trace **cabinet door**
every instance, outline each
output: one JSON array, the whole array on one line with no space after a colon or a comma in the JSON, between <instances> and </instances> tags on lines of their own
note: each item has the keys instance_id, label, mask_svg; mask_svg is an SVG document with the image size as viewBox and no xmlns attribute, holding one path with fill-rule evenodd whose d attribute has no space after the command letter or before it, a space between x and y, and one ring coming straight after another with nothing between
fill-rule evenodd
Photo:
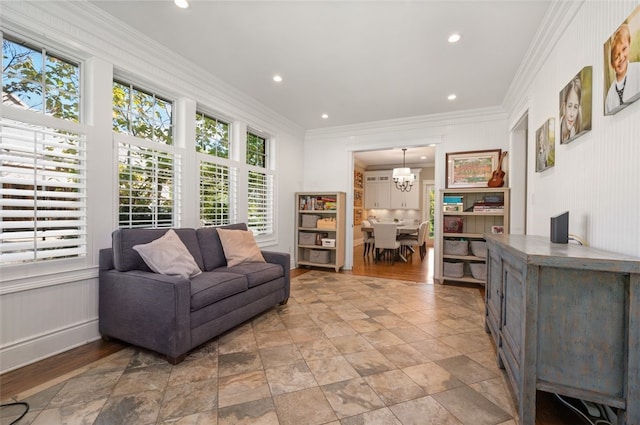
<instances>
[{"instance_id":1,"label":"cabinet door","mask_svg":"<svg viewBox=\"0 0 640 425\"><path fill-rule=\"evenodd\" d=\"M397 189L392 179L391 178L390 185L391 190L390 203L390 209L411 209L420 210L420 204L419 199L420 197L420 184L419 179L415 181L413 186L409 192L403 192Z\"/></svg>"},{"instance_id":2,"label":"cabinet door","mask_svg":"<svg viewBox=\"0 0 640 425\"><path fill-rule=\"evenodd\" d=\"M377 208L377 200L378 198L377 193L377 189L378 185L377 178L371 177L367 177L365 184L364 198L365 197L364 203L365 209L372 209Z\"/></svg>"},{"instance_id":3,"label":"cabinet door","mask_svg":"<svg viewBox=\"0 0 640 425\"><path fill-rule=\"evenodd\" d=\"M392 181L390 176L383 175L378 177L377 196L377 208L381 208L386 209L391 208L391 187Z\"/></svg>"}]
</instances>

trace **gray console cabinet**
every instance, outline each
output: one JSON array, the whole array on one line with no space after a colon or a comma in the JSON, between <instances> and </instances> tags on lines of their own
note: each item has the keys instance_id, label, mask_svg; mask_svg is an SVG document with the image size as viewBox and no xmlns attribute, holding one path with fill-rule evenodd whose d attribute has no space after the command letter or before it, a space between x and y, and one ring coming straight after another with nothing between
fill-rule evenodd
<instances>
[{"instance_id":1,"label":"gray console cabinet","mask_svg":"<svg viewBox=\"0 0 640 425\"><path fill-rule=\"evenodd\" d=\"M553 244L547 238L538 236L485 234L488 252L485 298L485 329L490 332L496 344L499 365L505 369L518 402L520 425L535 425L536 389L582 399L618 408L618 424L640 425L640 259L573 244Z\"/></svg>"}]
</instances>

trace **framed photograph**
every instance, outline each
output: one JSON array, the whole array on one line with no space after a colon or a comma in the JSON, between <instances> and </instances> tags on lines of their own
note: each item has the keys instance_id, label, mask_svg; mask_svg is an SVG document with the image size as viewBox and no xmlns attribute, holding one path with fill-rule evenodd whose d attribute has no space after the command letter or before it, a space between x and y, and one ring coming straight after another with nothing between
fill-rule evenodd
<instances>
[{"instance_id":1,"label":"framed photograph","mask_svg":"<svg viewBox=\"0 0 640 425\"><path fill-rule=\"evenodd\" d=\"M494 234L504 234L504 226L501 226L495 225L491 227L491 233Z\"/></svg>"},{"instance_id":2,"label":"framed photograph","mask_svg":"<svg viewBox=\"0 0 640 425\"><path fill-rule=\"evenodd\" d=\"M560 144L565 144L569 143L578 137L591 130L592 114L592 66L586 66L559 92L559 118L560 126L559 136Z\"/></svg>"},{"instance_id":3,"label":"framed photograph","mask_svg":"<svg viewBox=\"0 0 640 425\"><path fill-rule=\"evenodd\" d=\"M640 6L637 6L631 13L620 25L604 44L604 58L603 62L604 76L604 115L613 115L640 98Z\"/></svg>"},{"instance_id":4,"label":"framed photograph","mask_svg":"<svg viewBox=\"0 0 640 425\"><path fill-rule=\"evenodd\" d=\"M541 127L536 130L536 165L535 172L541 172L555 165L555 122L554 118L549 118Z\"/></svg>"},{"instance_id":5,"label":"framed photograph","mask_svg":"<svg viewBox=\"0 0 640 425\"><path fill-rule=\"evenodd\" d=\"M497 168L501 150L492 150L448 153L446 155L446 188L462 188L487 187L487 183L492 176L492 172Z\"/></svg>"}]
</instances>

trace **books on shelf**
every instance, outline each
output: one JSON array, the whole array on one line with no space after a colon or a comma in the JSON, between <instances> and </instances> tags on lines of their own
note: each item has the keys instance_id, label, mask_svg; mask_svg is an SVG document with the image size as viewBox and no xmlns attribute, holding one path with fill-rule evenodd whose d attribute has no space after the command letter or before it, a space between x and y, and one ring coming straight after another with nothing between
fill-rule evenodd
<instances>
[{"instance_id":1,"label":"books on shelf","mask_svg":"<svg viewBox=\"0 0 640 425\"><path fill-rule=\"evenodd\" d=\"M300 206L299 204L299 210L313 210L317 211L328 210L336 210L337 206L337 201L335 197L322 197L304 196L299 199Z\"/></svg>"},{"instance_id":2,"label":"books on shelf","mask_svg":"<svg viewBox=\"0 0 640 425\"><path fill-rule=\"evenodd\" d=\"M483 212L490 213L488 212L500 213L504 212L504 202L474 202L473 208L473 212Z\"/></svg>"}]
</instances>

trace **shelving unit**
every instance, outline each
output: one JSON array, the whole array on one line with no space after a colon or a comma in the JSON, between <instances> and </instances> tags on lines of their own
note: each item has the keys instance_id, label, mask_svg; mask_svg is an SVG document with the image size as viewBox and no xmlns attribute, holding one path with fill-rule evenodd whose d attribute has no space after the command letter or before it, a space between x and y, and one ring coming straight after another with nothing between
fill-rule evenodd
<instances>
[{"instance_id":1,"label":"shelving unit","mask_svg":"<svg viewBox=\"0 0 640 425\"><path fill-rule=\"evenodd\" d=\"M509 234L509 206L510 190L506 188L461 188L441 190L439 199L442 228L440 232L440 248L436 253L436 260L440 266L438 275L434 277L439 283L443 284L448 281L475 283L484 285L486 281L486 257L474 255L471 248L471 242L484 242L483 234L495 232L494 226L500 227L503 233ZM498 212L474 212L474 206L492 197L502 198L503 210ZM444 198L461 197L463 202L458 211L454 211L449 205L445 208ZM467 251L459 252L445 251L445 242L449 248L459 240L464 246L465 240L468 245ZM445 222L452 219L462 223L462 229L458 232L445 230ZM462 277L456 276L448 272L452 269L459 269L462 264ZM472 273L472 266L477 273Z\"/></svg>"},{"instance_id":2,"label":"shelving unit","mask_svg":"<svg viewBox=\"0 0 640 425\"><path fill-rule=\"evenodd\" d=\"M334 268L337 273L345 263L345 246L346 192L297 192L296 197L296 232L295 241L296 267L304 266ZM331 240L335 241L332 245Z\"/></svg>"}]
</instances>

